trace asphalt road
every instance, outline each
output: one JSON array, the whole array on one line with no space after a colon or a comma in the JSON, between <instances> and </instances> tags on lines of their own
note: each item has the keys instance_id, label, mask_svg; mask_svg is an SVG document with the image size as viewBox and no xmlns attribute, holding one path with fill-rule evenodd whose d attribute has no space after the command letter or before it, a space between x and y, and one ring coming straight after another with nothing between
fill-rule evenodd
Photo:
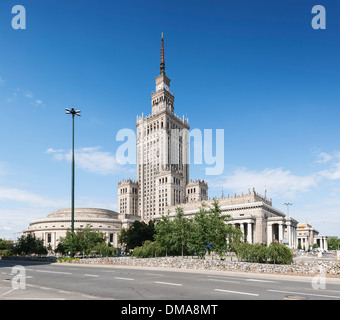
<instances>
[{"instance_id":1,"label":"asphalt road","mask_svg":"<svg viewBox=\"0 0 340 320\"><path fill-rule=\"evenodd\" d=\"M139 300L186 301L253 300L340 300L340 279L324 278L321 274L317 278L245 273L202 271L192 271L116 266L97 266L62 264L52 264L0 261L0 300L47 300L51 299L72 300L124 300L135 301Z\"/></svg>"}]
</instances>

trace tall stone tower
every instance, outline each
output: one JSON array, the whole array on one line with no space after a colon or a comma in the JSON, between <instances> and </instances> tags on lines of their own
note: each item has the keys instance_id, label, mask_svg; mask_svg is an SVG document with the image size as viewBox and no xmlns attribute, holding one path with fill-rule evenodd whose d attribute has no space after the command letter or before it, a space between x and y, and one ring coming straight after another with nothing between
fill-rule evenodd
<instances>
[{"instance_id":1,"label":"tall stone tower","mask_svg":"<svg viewBox=\"0 0 340 320\"><path fill-rule=\"evenodd\" d=\"M185 202L185 187L189 179L189 136L188 132L189 128L188 120L183 118L181 119L174 114L174 96L170 91L170 78L167 77L165 70L164 47L164 40L162 34L161 45L160 74L155 78L155 91L151 96L151 102L152 114L146 117L142 116L137 118L136 128L137 132L137 177L139 189L138 198L138 211L143 221L144 220L152 219L154 215L166 213L166 207L178 204Z\"/></svg>"}]
</instances>

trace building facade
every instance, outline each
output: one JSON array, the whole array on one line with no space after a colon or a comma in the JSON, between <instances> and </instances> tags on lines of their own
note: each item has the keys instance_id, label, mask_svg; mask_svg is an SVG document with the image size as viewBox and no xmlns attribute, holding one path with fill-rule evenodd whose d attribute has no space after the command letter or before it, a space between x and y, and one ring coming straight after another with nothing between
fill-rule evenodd
<instances>
[{"instance_id":1,"label":"building facade","mask_svg":"<svg viewBox=\"0 0 340 320\"><path fill-rule=\"evenodd\" d=\"M148 220L159 214L166 213L166 207L173 205L177 205L185 202L186 196L186 187L189 181L189 144L188 135L189 125L187 119L178 117L174 112L174 95L170 90L170 80L165 73L164 42L162 36L161 45L161 54L160 73L155 79L155 91L151 96L151 109L152 113L148 116L138 116L136 122L137 144L137 170L138 192L138 214L142 220Z\"/></svg>"},{"instance_id":2,"label":"building facade","mask_svg":"<svg viewBox=\"0 0 340 320\"><path fill-rule=\"evenodd\" d=\"M161 45L160 73L155 79L155 90L151 95L151 114L147 116L137 116L136 124L137 142L137 180L125 179L118 183L118 212L103 209L75 208L75 230L89 225L94 229L102 231L113 246L118 247L118 235L122 228L128 228L136 219L147 222L151 220L160 220L165 213L175 217L176 207L182 207L186 217L193 217L203 204L211 208L214 200L208 198L208 183L200 179L193 180L189 178L189 122L184 116L181 118L175 114L174 95L170 90L170 79L165 72L164 41L162 36ZM273 242L283 243L292 248L297 248L299 243L308 250L314 243L318 243L320 248L326 248L326 237L318 235L318 231L312 230L310 225L302 226L295 220L274 207L271 200L259 194L254 189L245 194L217 198L222 212L230 217L227 222L242 230L244 241L251 243L263 243L268 245ZM60 237L64 237L71 226L71 209L60 209L51 214L47 218L32 221L24 233L33 233L44 240L45 244L53 249L57 246Z\"/></svg>"},{"instance_id":3,"label":"building facade","mask_svg":"<svg viewBox=\"0 0 340 320\"><path fill-rule=\"evenodd\" d=\"M74 229L75 231L89 227L93 230L97 230L103 233L106 237L106 241L116 248L119 247L118 240L118 236L122 228L127 228L139 217L129 215L121 214L111 210L95 208L75 208L74 213ZM28 228L22 232L24 235L31 234L43 240L45 246L52 250L55 250L61 238L65 237L67 232L71 230L71 209L60 209L50 214L46 218L38 219L31 221Z\"/></svg>"},{"instance_id":4,"label":"building facade","mask_svg":"<svg viewBox=\"0 0 340 320\"><path fill-rule=\"evenodd\" d=\"M297 233L299 234L297 235L298 241L298 245L297 247L305 250L309 250L312 249L315 244L317 244L318 248L324 251L328 249L327 242L327 236L323 235L319 235L319 232L313 228L311 224L307 222L303 223L298 223Z\"/></svg>"},{"instance_id":5,"label":"building facade","mask_svg":"<svg viewBox=\"0 0 340 320\"><path fill-rule=\"evenodd\" d=\"M175 215L176 206L182 207L186 216L191 217L199 210L203 202L209 207L212 203L208 196L208 185L203 179L189 180L189 123L187 118L175 116L174 95L170 90L170 78L165 74L164 41L162 36L161 45L160 73L155 79L155 91L151 95L151 114L147 116L137 116L136 128L137 138L137 181L133 183L133 188L138 188L138 205L131 211L127 210L126 203L131 203L132 198L136 199L136 194L128 193L121 207L122 196L121 189L125 180L118 183L118 200L121 212L135 214L136 212L142 221L159 220L165 214ZM271 200L259 195L254 190L248 194L223 197L217 199L223 213L230 216L230 223L241 229L244 235L244 240L253 243L265 243L278 242L287 244L292 248L297 248L297 221L292 218L287 218L285 214L273 207Z\"/></svg>"}]
</instances>

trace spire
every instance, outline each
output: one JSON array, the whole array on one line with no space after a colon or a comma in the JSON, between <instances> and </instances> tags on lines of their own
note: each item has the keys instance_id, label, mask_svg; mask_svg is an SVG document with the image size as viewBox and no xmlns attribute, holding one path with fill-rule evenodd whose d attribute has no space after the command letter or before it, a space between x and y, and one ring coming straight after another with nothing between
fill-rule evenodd
<instances>
[{"instance_id":1,"label":"spire","mask_svg":"<svg viewBox=\"0 0 340 320\"><path fill-rule=\"evenodd\" d=\"M165 73L165 66L164 51L164 45L163 34L162 32L161 43L161 54L160 67L160 71L161 73Z\"/></svg>"}]
</instances>

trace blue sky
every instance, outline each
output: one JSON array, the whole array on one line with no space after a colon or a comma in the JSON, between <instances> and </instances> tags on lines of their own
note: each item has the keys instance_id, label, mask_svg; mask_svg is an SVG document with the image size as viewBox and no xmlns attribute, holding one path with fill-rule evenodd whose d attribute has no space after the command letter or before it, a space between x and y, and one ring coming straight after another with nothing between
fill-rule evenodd
<instances>
[{"instance_id":1,"label":"blue sky","mask_svg":"<svg viewBox=\"0 0 340 320\"><path fill-rule=\"evenodd\" d=\"M116 133L123 128L135 129L136 115L151 114L151 93L154 89L154 78L159 74L160 36L163 31L165 43L166 73L172 79L171 90L175 95L175 114L189 118L190 129L224 129L224 172L216 176L205 176L206 163L190 166L190 178L203 178L209 182L209 197L245 192L254 187L262 194L266 191L276 208L285 212L284 202L291 202L290 215L301 222L309 221L321 234L340 236L340 72L340 6L338 1L289 0L267 1L262 0L208 1L109 1L19 0L2 0L0 4L0 142L0 237L12 238L28 226L32 219L43 218L56 209L70 206L71 168L69 158L71 143L71 117L65 115L64 109L73 106L81 110L82 117L76 119L76 206L117 209L117 182L125 177L137 178L134 166L121 166L115 159L116 150L121 143L116 141ZM13 30L11 8L19 3L26 8L26 30ZM312 7L318 3L326 8L326 30L312 29Z\"/></svg>"}]
</instances>

